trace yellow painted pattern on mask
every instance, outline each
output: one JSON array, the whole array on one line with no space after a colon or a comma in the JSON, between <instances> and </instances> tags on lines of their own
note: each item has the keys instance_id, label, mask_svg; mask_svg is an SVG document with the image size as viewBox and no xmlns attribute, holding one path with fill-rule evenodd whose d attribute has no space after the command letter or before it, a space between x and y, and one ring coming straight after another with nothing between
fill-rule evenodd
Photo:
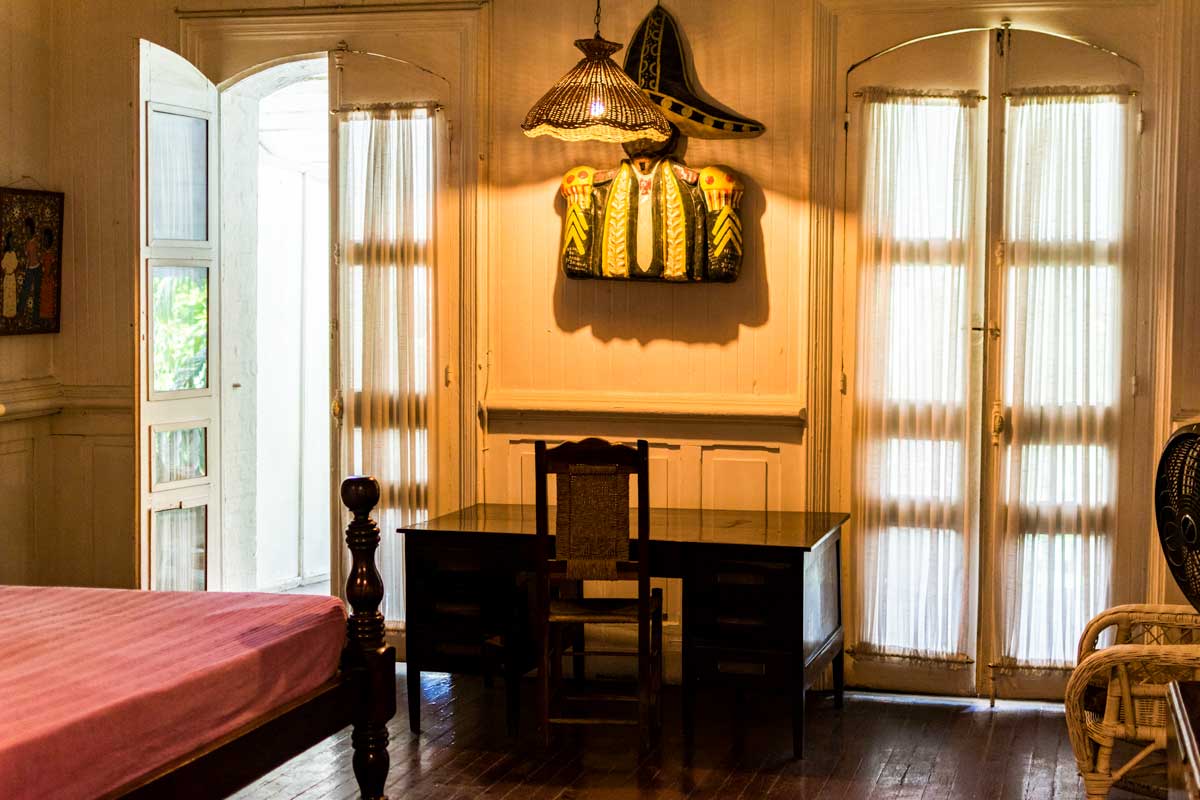
<instances>
[{"instance_id":1,"label":"yellow painted pattern on mask","mask_svg":"<svg viewBox=\"0 0 1200 800\"><path fill-rule=\"evenodd\" d=\"M629 220L631 189L633 181L629 164L623 164L614 178L605 211L603 251L601 268L604 277L629 277L628 224Z\"/></svg>"},{"instance_id":2,"label":"yellow painted pattern on mask","mask_svg":"<svg viewBox=\"0 0 1200 800\"><path fill-rule=\"evenodd\" d=\"M675 280L684 280L687 276L686 226L682 195L677 179L670 163L664 160L659 169L662 203L660 211L663 222L662 229L663 278Z\"/></svg>"}]
</instances>

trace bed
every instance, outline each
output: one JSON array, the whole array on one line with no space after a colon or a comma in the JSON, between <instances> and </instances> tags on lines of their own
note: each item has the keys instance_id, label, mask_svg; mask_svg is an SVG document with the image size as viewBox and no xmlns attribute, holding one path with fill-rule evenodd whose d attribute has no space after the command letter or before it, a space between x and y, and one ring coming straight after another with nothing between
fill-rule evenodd
<instances>
[{"instance_id":1,"label":"bed","mask_svg":"<svg viewBox=\"0 0 1200 800\"><path fill-rule=\"evenodd\" d=\"M0 795L9 800L32 798L212 798L225 796L352 723L353 767L363 798L381 798L388 768L387 723L395 711L395 651L385 646L380 605L384 589L373 559L380 532L368 515L378 499L378 484L371 478L349 478L342 485L342 499L355 515L346 535L353 561L346 593L352 609L349 619L337 598L246 593L186 593L74 588L0 586Z\"/></svg>"}]
</instances>

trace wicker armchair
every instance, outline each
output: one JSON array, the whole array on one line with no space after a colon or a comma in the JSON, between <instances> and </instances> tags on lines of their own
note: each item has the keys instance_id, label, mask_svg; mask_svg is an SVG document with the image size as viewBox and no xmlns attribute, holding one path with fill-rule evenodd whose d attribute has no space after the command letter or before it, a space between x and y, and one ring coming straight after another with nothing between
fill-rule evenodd
<instances>
[{"instance_id":1,"label":"wicker armchair","mask_svg":"<svg viewBox=\"0 0 1200 800\"><path fill-rule=\"evenodd\" d=\"M1200 676L1200 615L1189 605L1122 605L1107 610L1090 621L1079 643L1077 663L1065 691L1066 719L1072 745L1089 800L1105 798L1113 786L1165 798L1166 691L1171 680L1193 680ZM1113 638L1109 646L1098 644L1106 634ZM1132 755L1121 753L1120 742L1126 743Z\"/></svg>"}]
</instances>

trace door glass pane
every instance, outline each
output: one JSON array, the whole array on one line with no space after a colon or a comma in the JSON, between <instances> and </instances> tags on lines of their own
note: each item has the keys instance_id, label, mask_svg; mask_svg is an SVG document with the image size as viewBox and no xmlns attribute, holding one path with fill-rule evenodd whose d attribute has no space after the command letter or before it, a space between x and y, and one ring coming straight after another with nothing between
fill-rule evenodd
<instances>
[{"instance_id":1,"label":"door glass pane","mask_svg":"<svg viewBox=\"0 0 1200 800\"><path fill-rule=\"evenodd\" d=\"M156 590L175 591L204 591L206 583L207 506L201 505L187 508L165 510L154 512L153 537L151 544L152 564L152 588Z\"/></svg>"},{"instance_id":2,"label":"door glass pane","mask_svg":"<svg viewBox=\"0 0 1200 800\"><path fill-rule=\"evenodd\" d=\"M152 268L151 290L152 337L153 349L151 366L153 391L158 392L204 389L208 387L208 269L203 267L156 266Z\"/></svg>"},{"instance_id":3,"label":"door glass pane","mask_svg":"<svg viewBox=\"0 0 1200 800\"><path fill-rule=\"evenodd\" d=\"M1116 477L1119 408L1121 292L1128 171L1126 155L1128 95L1102 89L1013 92L1006 105L1005 231L1007 240L1004 399L1010 410L1006 446L1001 453L1002 481L996 528L1003 549L997 581L1005 590L1001 661L1038 667L1067 667L1074 662L1077 640L1088 619L1109 605L1117 490Z\"/></svg>"},{"instance_id":4,"label":"door glass pane","mask_svg":"<svg viewBox=\"0 0 1200 800\"><path fill-rule=\"evenodd\" d=\"M202 426L185 428L154 432L153 449L153 485L158 485L203 477L207 476L207 429Z\"/></svg>"},{"instance_id":5,"label":"door glass pane","mask_svg":"<svg viewBox=\"0 0 1200 800\"><path fill-rule=\"evenodd\" d=\"M859 256L860 321L855 428L855 518L859 613L855 655L965 661L970 650L968 547L974 508L966 490L971 471L977 468L968 437L968 400L970 391L968 305L979 265L974 247L978 96L967 92L942 96L882 89L865 89Z\"/></svg>"},{"instance_id":6,"label":"door glass pane","mask_svg":"<svg viewBox=\"0 0 1200 800\"><path fill-rule=\"evenodd\" d=\"M149 117L149 194L150 238L157 240L175 240L204 241L208 238L208 123L206 119L153 110Z\"/></svg>"}]
</instances>

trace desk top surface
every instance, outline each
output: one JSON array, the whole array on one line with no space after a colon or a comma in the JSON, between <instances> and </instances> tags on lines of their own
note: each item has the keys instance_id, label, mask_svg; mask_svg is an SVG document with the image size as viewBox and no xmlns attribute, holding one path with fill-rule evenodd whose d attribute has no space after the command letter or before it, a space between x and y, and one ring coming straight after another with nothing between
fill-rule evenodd
<instances>
[{"instance_id":1,"label":"desk top surface","mask_svg":"<svg viewBox=\"0 0 1200 800\"><path fill-rule=\"evenodd\" d=\"M850 518L847 513L803 512L766 512L696 509L652 508L650 514L651 539L660 541L783 547L810 549L822 539L836 530ZM477 504L441 516L400 528L400 533L535 535L535 505ZM630 537L636 537L636 509L631 509ZM556 514L551 506L549 517L550 534L554 533Z\"/></svg>"}]
</instances>

